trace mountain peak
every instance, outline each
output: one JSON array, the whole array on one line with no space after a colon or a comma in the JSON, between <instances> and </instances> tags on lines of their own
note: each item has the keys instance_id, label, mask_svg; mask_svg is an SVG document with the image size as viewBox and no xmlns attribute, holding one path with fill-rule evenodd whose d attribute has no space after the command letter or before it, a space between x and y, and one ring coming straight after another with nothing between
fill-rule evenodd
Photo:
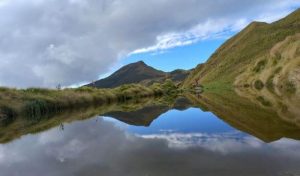
<instances>
[{"instance_id":1,"label":"mountain peak","mask_svg":"<svg viewBox=\"0 0 300 176\"><path fill-rule=\"evenodd\" d=\"M300 20L300 8L299 8L293 12L282 19L278 21L274 22L274 24L284 25L287 24L291 25L294 24L298 24L299 26Z\"/></svg>"},{"instance_id":2,"label":"mountain peak","mask_svg":"<svg viewBox=\"0 0 300 176\"><path fill-rule=\"evenodd\" d=\"M141 68L146 67L151 67L149 66L143 61L139 61L131 63L127 65L126 65L120 69L129 67L132 68L130 67L138 68L143 67Z\"/></svg>"},{"instance_id":3,"label":"mountain peak","mask_svg":"<svg viewBox=\"0 0 300 176\"><path fill-rule=\"evenodd\" d=\"M144 61L140 60L140 61L133 63L136 64L141 64L146 65L146 63Z\"/></svg>"},{"instance_id":4,"label":"mountain peak","mask_svg":"<svg viewBox=\"0 0 300 176\"><path fill-rule=\"evenodd\" d=\"M146 85L149 85L155 82L163 82L166 78L171 79L174 81L183 81L187 76L189 72L184 70L176 70L173 72L164 72L147 65L146 63L142 61L138 61L124 66L118 70L108 77L97 81L92 83L86 86L89 86L101 88L112 88L120 86L124 84L139 83Z\"/></svg>"},{"instance_id":5,"label":"mountain peak","mask_svg":"<svg viewBox=\"0 0 300 176\"><path fill-rule=\"evenodd\" d=\"M216 51L203 66L195 68L192 74L185 81L184 86L192 86L199 83L205 85L221 85L225 84L246 85L252 85L255 81L259 81L263 80L265 85L269 84L269 80L275 80L284 79L282 72L279 77L275 77L274 71L269 71L275 67L283 69L285 66L289 66L289 70L293 70L290 66L289 60L285 60L282 58L288 58L293 60L290 55L283 57L286 53L293 53L295 52L289 49L298 47L297 43L291 40L288 45L284 43L288 37L293 38L296 42L298 38L294 35L300 33L300 8L284 18L270 24L258 22L253 22L240 32L228 40L220 47ZM279 45L288 47L276 47L281 48L278 53L281 59L280 62L275 61L277 65L267 63L271 62L275 63L274 59L270 54L271 49ZM263 67L264 71L262 75L259 71L252 71L262 62L264 63ZM267 73L272 73L272 77L266 74ZM292 65L297 65L293 63Z\"/></svg>"},{"instance_id":6,"label":"mountain peak","mask_svg":"<svg viewBox=\"0 0 300 176\"><path fill-rule=\"evenodd\" d=\"M124 84L138 83L144 80L154 79L163 78L168 74L164 72L151 67L146 64L142 61L139 61L126 65L118 70L110 76L104 79L99 80L94 83L95 84L91 84L88 86L93 86L101 88L110 88L117 87Z\"/></svg>"}]
</instances>

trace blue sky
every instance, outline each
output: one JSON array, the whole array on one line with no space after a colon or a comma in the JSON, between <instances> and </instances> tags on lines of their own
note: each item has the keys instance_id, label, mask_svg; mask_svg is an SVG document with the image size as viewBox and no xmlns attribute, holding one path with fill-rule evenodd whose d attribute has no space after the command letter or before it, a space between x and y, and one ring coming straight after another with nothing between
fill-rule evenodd
<instances>
[{"instance_id":1,"label":"blue sky","mask_svg":"<svg viewBox=\"0 0 300 176\"><path fill-rule=\"evenodd\" d=\"M252 21L259 21L270 22L280 19L300 7L300 0L220 0L216 1L198 0L150 0L144 1L136 0L23 0L0 0L0 86L21 88L34 87L40 87L55 88L59 83L63 86L81 85L98 79L107 76L117 69L127 64L141 60L158 69L169 71L179 68L188 69L206 61L209 56L229 37L241 30Z\"/></svg>"},{"instance_id":2,"label":"blue sky","mask_svg":"<svg viewBox=\"0 0 300 176\"><path fill-rule=\"evenodd\" d=\"M209 57L220 45L226 41L226 37L221 39L213 39L209 40L201 41L188 45L174 48L159 52L151 52L134 54L129 56L125 58L121 61L124 65L138 61L142 60L147 64L151 66L160 70L167 71L171 71L177 69L190 69L194 68L197 64L205 62Z\"/></svg>"}]
</instances>

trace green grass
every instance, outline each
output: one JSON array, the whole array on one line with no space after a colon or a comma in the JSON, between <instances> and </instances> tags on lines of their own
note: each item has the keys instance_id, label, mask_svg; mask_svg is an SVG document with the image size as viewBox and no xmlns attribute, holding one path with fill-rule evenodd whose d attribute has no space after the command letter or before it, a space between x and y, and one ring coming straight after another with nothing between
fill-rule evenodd
<instances>
[{"instance_id":1,"label":"green grass","mask_svg":"<svg viewBox=\"0 0 300 176\"><path fill-rule=\"evenodd\" d=\"M253 68L254 73L262 71L267 63L265 58L269 56L270 52L274 45L284 40L286 37L295 35L296 33L300 33L300 11L299 9L285 18L279 21L270 24L258 22L254 22L239 33L227 41L219 48L215 52L208 60L206 63L196 68L184 83L184 87L190 87L198 78L200 84L204 85L208 84L212 84L212 82L225 82L229 84L233 84L236 77L249 68ZM275 55L274 62L275 66L281 58L280 52Z\"/></svg>"},{"instance_id":2,"label":"green grass","mask_svg":"<svg viewBox=\"0 0 300 176\"><path fill-rule=\"evenodd\" d=\"M280 73L280 72L282 69L282 67L277 67L274 71L272 75L269 76L266 82L266 86L270 91L274 91L274 87L275 87L273 80L274 82L274 78L276 74Z\"/></svg>"},{"instance_id":3,"label":"green grass","mask_svg":"<svg viewBox=\"0 0 300 176\"><path fill-rule=\"evenodd\" d=\"M267 60L265 59L260 61L259 61L253 69L253 71L257 73L262 71L265 67L267 63Z\"/></svg>"},{"instance_id":4,"label":"green grass","mask_svg":"<svg viewBox=\"0 0 300 176\"><path fill-rule=\"evenodd\" d=\"M171 90L164 90L164 86L159 84L155 84L151 86L147 87L141 85L135 84L128 84L112 89L99 89L88 87L83 87L75 89L70 89L58 90L37 88L19 89L12 89L1 87L0 90L0 119L14 118L16 116L20 115L24 115L30 118L39 118L46 115L53 113L57 113L67 109L74 109L80 107L87 107L93 105L101 105L113 102L122 102L127 101L132 99L136 99L153 96L160 96L169 92Z\"/></svg>"},{"instance_id":5,"label":"green grass","mask_svg":"<svg viewBox=\"0 0 300 176\"><path fill-rule=\"evenodd\" d=\"M256 98L262 105L268 107L272 106L272 104L263 97L261 96L260 96Z\"/></svg>"},{"instance_id":6,"label":"green grass","mask_svg":"<svg viewBox=\"0 0 300 176\"><path fill-rule=\"evenodd\" d=\"M299 133L299 128L296 124L287 122L277 115L277 111L278 111L277 107L264 97L253 97L259 102L257 103L247 98L241 97L236 94L235 91L220 92L214 91L206 91L199 97L192 95L188 96L196 106L201 107L205 107L201 110L209 111L216 115L219 118L235 128L250 134L266 142L270 142L275 141L283 137L286 137L298 139L300 138Z\"/></svg>"},{"instance_id":7,"label":"green grass","mask_svg":"<svg viewBox=\"0 0 300 176\"><path fill-rule=\"evenodd\" d=\"M264 83L260 80L256 80L254 83L254 87L258 90L260 90L264 88Z\"/></svg>"},{"instance_id":8,"label":"green grass","mask_svg":"<svg viewBox=\"0 0 300 176\"><path fill-rule=\"evenodd\" d=\"M272 75L267 79L266 84L266 86L269 90L273 91L274 89L274 85L273 81L274 79L274 75Z\"/></svg>"},{"instance_id":9,"label":"green grass","mask_svg":"<svg viewBox=\"0 0 300 176\"><path fill-rule=\"evenodd\" d=\"M78 121L87 119L110 112L132 112L137 111L145 107L154 106L162 106L171 108L175 106L178 96L174 95L170 96L166 95L157 97L153 96L146 98L132 99L127 101L121 102L116 101L109 104L104 104L100 106L94 105L90 105L87 107L78 107L70 109L66 109L61 112L53 114L47 114L46 116L36 117L20 116L16 118L12 119L11 118L4 120L0 121L0 143L6 143L18 138L23 135L30 134L38 133L60 125L70 123L74 121ZM152 112L146 112L150 117Z\"/></svg>"},{"instance_id":10,"label":"green grass","mask_svg":"<svg viewBox=\"0 0 300 176\"><path fill-rule=\"evenodd\" d=\"M293 82L289 81L288 80L285 84L285 90L286 92L291 94L295 94L297 90L295 84Z\"/></svg>"}]
</instances>

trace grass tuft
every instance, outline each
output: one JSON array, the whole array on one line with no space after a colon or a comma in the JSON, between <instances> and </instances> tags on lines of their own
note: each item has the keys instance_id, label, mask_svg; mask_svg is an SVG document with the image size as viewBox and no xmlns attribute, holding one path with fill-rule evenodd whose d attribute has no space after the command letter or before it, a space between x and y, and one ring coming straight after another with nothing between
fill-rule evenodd
<instances>
[{"instance_id":1,"label":"grass tuft","mask_svg":"<svg viewBox=\"0 0 300 176\"><path fill-rule=\"evenodd\" d=\"M254 87L258 90L260 90L264 88L264 83L260 80L256 80L254 83Z\"/></svg>"},{"instance_id":2,"label":"grass tuft","mask_svg":"<svg viewBox=\"0 0 300 176\"><path fill-rule=\"evenodd\" d=\"M267 60L264 59L264 60L259 61L255 66L253 69L253 71L257 73L262 71L265 67L267 63Z\"/></svg>"},{"instance_id":3,"label":"grass tuft","mask_svg":"<svg viewBox=\"0 0 300 176\"><path fill-rule=\"evenodd\" d=\"M12 89L0 87L0 119L4 119L8 118L12 119L19 115L25 116L31 119L36 120L44 116L54 113L60 112L64 110L77 108L80 107L85 107L93 105L101 105L105 103L117 102L153 96L160 96L170 91L171 91L170 83L165 85L157 84L147 87L137 84L130 84L121 86L117 88L111 89L100 89L88 87L82 87L74 89L69 89L57 90L36 88L20 89ZM176 89L172 86L172 92Z\"/></svg>"},{"instance_id":4,"label":"grass tuft","mask_svg":"<svg viewBox=\"0 0 300 176\"><path fill-rule=\"evenodd\" d=\"M264 97L260 96L256 98L263 106L267 106L268 107L272 106L271 102L267 101Z\"/></svg>"}]
</instances>

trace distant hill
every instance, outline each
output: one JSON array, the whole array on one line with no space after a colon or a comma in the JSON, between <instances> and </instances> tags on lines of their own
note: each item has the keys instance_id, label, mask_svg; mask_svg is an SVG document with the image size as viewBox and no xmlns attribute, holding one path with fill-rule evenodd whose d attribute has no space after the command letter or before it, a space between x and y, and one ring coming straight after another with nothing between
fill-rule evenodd
<instances>
[{"instance_id":1,"label":"distant hill","mask_svg":"<svg viewBox=\"0 0 300 176\"><path fill-rule=\"evenodd\" d=\"M208 87L217 87L230 85L241 86L257 86L261 85L268 86L285 87L293 89L300 86L300 11L299 9L286 17L276 22L270 24L261 22L253 22L239 33L224 43L209 59L206 63L198 65L191 73L184 83L184 87L189 87L197 84L197 82Z\"/></svg>"},{"instance_id":2,"label":"distant hill","mask_svg":"<svg viewBox=\"0 0 300 176\"><path fill-rule=\"evenodd\" d=\"M172 105L156 104L152 104L136 110L127 112L121 111L113 111L102 114L100 115L102 116L106 116L111 117L128 124L138 126L150 126L153 121L161 115L168 111L172 109L175 109L183 111L191 107L194 107L190 100L184 97L178 97Z\"/></svg>"},{"instance_id":3,"label":"distant hill","mask_svg":"<svg viewBox=\"0 0 300 176\"><path fill-rule=\"evenodd\" d=\"M162 82L167 79L170 79L176 82L178 82L182 81L188 76L189 72L190 71L182 70L176 70L172 72L164 72L160 70L158 70L145 64L143 61L140 61L135 63L129 64L121 68L108 77L94 82L87 85L88 86L100 88L112 88L117 87L124 84L139 83L145 85L149 85L155 82Z\"/></svg>"}]
</instances>

